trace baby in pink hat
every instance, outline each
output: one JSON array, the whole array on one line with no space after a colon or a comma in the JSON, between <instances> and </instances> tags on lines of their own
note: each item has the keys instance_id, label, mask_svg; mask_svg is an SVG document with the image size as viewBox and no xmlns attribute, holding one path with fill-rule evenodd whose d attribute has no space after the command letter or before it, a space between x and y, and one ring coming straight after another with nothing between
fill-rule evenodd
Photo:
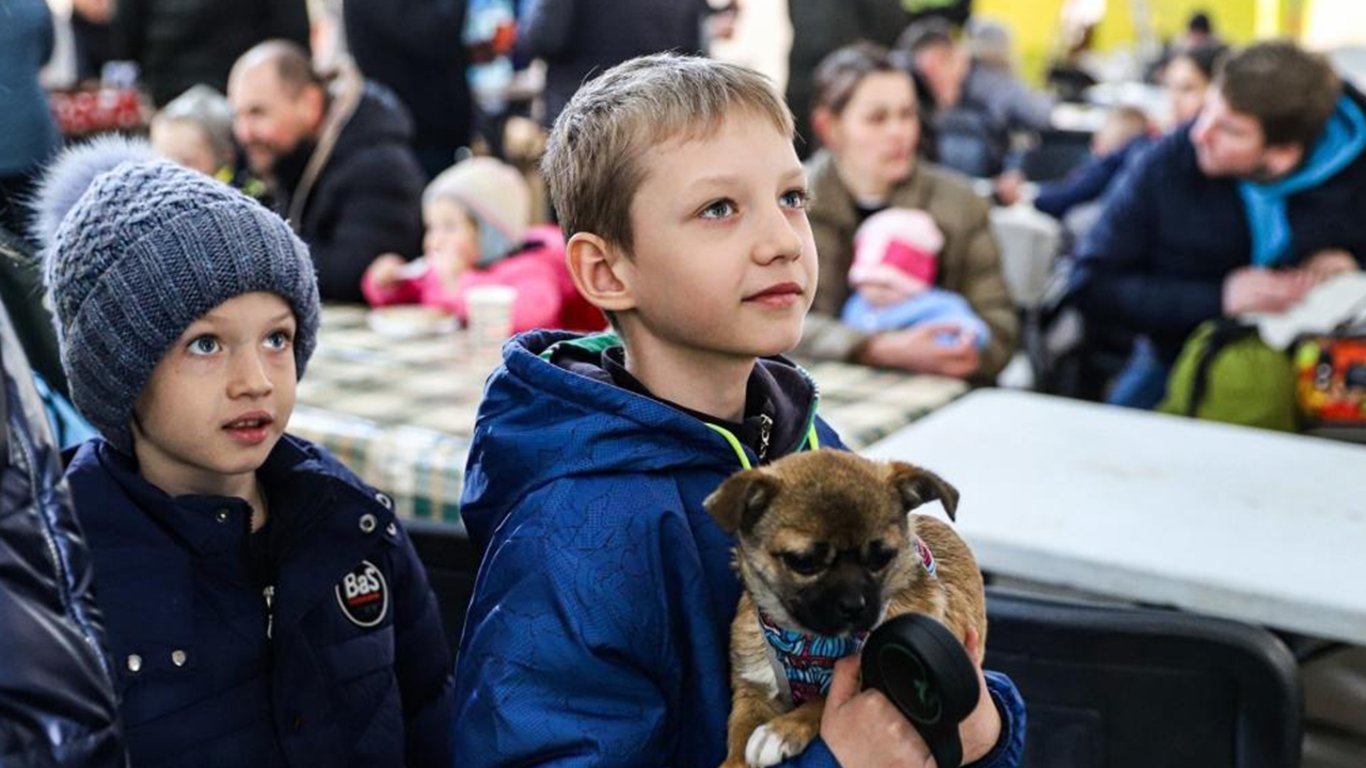
<instances>
[{"instance_id":1,"label":"baby in pink hat","mask_svg":"<svg viewBox=\"0 0 1366 768\"><path fill-rule=\"evenodd\" d=\"M961 334L968 334L979 349L987 344L990 332L987 326L960 294L935 287L939 253L944 241L943 234L928 213L915 209L891 208L872 215L857 230L854 242L854 259L848 276L854 292L843 308L842 321L866 334L908 328L927 322L957 324ZM954 338L946 338L945 343L954 343Z\"/></svg>"}]
</instances>

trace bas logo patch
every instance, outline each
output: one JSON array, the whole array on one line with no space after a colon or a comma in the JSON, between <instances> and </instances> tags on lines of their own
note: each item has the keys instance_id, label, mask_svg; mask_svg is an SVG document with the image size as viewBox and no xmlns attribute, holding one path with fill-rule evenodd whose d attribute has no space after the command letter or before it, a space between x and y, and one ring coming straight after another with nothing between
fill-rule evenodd
<instances>
[{"instance_id":1,"label":"bas logo patch","mask_svg":"<svg viewBox=\"0 0 1366 768\"><path fill-rule=\"evenodd\" d=\"M345 575L335 588L338 603L345 617L356 625L362 627L373 627L382 622L387 613L389 590L384 574L374 565L368 561L363 562Z\"/></svg>"}]
</instances>

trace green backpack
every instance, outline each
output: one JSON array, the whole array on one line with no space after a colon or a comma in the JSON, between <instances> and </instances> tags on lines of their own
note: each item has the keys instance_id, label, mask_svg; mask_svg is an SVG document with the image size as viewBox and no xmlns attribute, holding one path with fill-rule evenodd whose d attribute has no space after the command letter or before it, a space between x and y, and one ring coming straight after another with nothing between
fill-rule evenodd
<instances>
[{"instance_id":1,"label":"green backpack","mask_svg":"<svg viewBox=\"0 0 1366 768\"><path fill-rule=\"evenodd\" d=\"M1259 336L1256 327L1226 318L1204 322L1187 340L1168 379L1166 396L1158 411L1208 420L1292 432L1297 430L1295 372L1289 356L1266 345Z\"/></svg>"}]
</instances>

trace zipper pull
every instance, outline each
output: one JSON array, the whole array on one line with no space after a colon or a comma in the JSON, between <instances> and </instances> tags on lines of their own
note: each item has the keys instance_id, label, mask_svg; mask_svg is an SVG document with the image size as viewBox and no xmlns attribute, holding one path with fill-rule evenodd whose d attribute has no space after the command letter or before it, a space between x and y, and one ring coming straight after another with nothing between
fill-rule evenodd
<instances>
[{"instance_id":1,"label":"zipper pull","mask_svg":"<svg viewBox=\"0 0 1366 768\"><path fill-rule=\"evenodd\" d=\"M771 436L771 431L773 424L773 419L765 414L760 414L760 444L757 454L760 461L764 461L768 450Z\"/></svg>"},{"instance_id":2,"label":"zipper pull","mask_svg":"<svg viewBox=\"0 0 1366 768\"><path fill-rule=\"evenodd\" d=\"M266 607L267 613L266 638L272 639L273 623L273 601L275 590L275 585L269 585L263 588L262 592Z\"/></svg>"}]
</instances>

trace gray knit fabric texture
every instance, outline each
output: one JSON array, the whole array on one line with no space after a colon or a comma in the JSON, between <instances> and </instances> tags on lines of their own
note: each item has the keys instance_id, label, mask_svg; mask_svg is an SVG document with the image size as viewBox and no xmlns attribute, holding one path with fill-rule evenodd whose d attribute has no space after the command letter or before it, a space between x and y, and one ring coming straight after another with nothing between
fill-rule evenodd
<instances>
[{"instance_id":1,"label":"gray knit fabric texture","mask_svg":"<svg viewBox=\"0 0 1366 768\"><path fill-rule=\"evenodd\" d=\"M135 402L158 362L189 325L226 300L254 291L278 294L293 308L298 324L293 348L300 377L315 347L319 316L319 299L313 265L305 246L277 215L227 185L164 160L121 162L93 177L61 218L45 247L45 281L54 304L62 357L75 406L106 439L125 452L133 451L129 423ZM48 177L51 185L61 180L63 163L90 163L90 147L80 148L88 157L59 158Z\"/></svg>"}]
</instances>

